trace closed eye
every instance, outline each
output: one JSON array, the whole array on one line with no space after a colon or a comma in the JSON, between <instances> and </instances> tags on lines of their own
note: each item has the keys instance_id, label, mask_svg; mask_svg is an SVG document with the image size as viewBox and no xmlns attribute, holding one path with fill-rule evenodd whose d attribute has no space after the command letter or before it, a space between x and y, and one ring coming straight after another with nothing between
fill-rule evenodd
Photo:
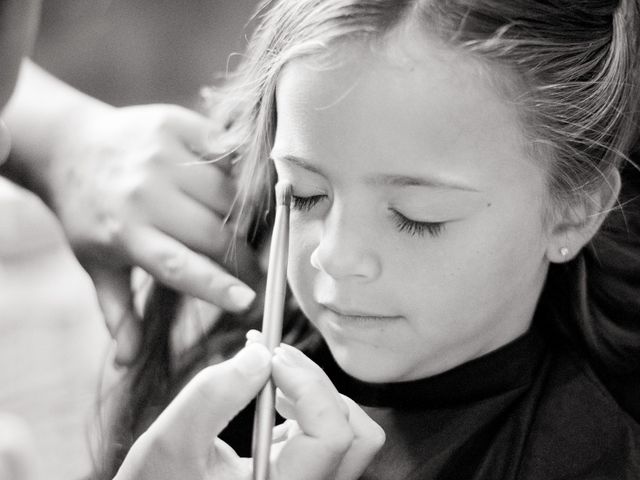
<instances>
[{"instance_id":1,"label":"closed eye","mask_svg":"<svg viewBox=\"0 0 640 480\"><path fill-rule=\"evenodd\" d=\"M291 207L292 209L304 212L308 211L313 208L316 204L326 197L326 195L317 195L306 197L297 196L293 195L291 199Z\"/></svg>"},{"instance_id":2,"label":"closed eye","mask_svg":"<svg viewBox=\"0 0 640 480\"><path fill-rule=\"evenodd\" d=\"M393 218L397 229L402 233L406 233L412 236L424 237L425 233L426 233L433 237L438 237L444 230L446 222L428 222L411 220L395 210L390 209L393 214Z\"/></svg>"}]
</instances>

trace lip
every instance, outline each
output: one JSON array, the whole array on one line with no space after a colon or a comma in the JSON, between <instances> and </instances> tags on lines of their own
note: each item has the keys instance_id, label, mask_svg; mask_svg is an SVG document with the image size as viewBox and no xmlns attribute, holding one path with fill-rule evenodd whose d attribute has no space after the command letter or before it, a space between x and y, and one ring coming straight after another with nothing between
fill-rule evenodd
<instances>
[{"instance_id":1,"label":"lip","mask_svg":"<svg viewBox=\"0 0 640 480\"><path fill-rule=\"evenodd\" d=\"M384 315L377 312L372 312L358 309L344 308L330 303L318 302L322 307L338 316L346 319L363 320L388 320L401 318L399 316L393 315Z\"/></svg>"}]
</instances>

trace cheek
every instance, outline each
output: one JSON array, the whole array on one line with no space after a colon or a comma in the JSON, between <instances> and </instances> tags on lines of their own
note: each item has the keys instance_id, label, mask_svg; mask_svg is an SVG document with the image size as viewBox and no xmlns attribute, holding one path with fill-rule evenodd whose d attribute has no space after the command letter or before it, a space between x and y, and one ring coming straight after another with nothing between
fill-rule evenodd
<instances>
[{"instance_id":1,"label":"cheek","mask_svg":"<svg viewBox=\"0 0 640 480\"><path fill-rule=\"evenodd\" d=\"M403 303L432 311L436 310L443 316L469 308L473 310L502 302L507 291L516 290L523 284L530 284L538 277L544 258L544 240L540 224L530 217L530 221L524 221L520 218L510 218L503 212L494 211L479 215L476 219L450 225L440 238L425 241L423 245L406 246L394 256L400 261L393 265L386 263L387 268L393 268L393 276L402 279L403 288L396 293L404 299Z\"/></svg>"},{"instance_id":2,"label":"cheek","mask_svg":"<svg viewBox=\"0 0 640 480\"><path fill-rule=\"evenodd\" d=\"M317 245L317 240L310 225L299 221L292 216L290 228L288 267L288 277L290 285L296 297L307 297L312 291L312 277L315 271L310 262L310 257Z\"/></svg>"}]
</instances>

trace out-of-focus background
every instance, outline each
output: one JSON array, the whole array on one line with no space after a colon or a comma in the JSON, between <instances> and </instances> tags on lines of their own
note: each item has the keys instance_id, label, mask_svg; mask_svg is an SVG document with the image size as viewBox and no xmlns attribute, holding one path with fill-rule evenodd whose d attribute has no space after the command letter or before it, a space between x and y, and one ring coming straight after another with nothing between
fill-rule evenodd
<instances>
[{"instance_id":1,"label":"out-of-focus background","mask_svg":"<svg viewBox=\"0 0 640 480\"><path fill-rule=\"evenodd\" d=\"M101 380L108 382L114 377L109 358L110 341L102 322L90 280L74 259L52 214L31 194L0 178L0 411L17 414L25 420L34 434L40 456L40 471L48 480L74 480L87 474L92 466L88 439L95 430L95 407ZM195 108L200 104L199 89L226 69L229 53L242 51L245 41L245 25L257 4L257 0L55 0L44 0L40 36L32 57L42 66L74 86L104 101L118 106L147 103L175 103Z\"/></svg>"},{"instance_id":2,"label":"out-of-focus background","mask_svg":"<svg viewBox=\"0 0 640 480\"><path fill-rule=\"evenodd\" d=\"M234 52L241 52L246 42L244 28L257 4L258 0L44 0L40 34L33 57L37 62L72 85L113 105L125 105L147 103L175 103L196 108L199 103L199 88L210 83L214 75L225 71L229 55Z\"/></svg>"}]
</instances>

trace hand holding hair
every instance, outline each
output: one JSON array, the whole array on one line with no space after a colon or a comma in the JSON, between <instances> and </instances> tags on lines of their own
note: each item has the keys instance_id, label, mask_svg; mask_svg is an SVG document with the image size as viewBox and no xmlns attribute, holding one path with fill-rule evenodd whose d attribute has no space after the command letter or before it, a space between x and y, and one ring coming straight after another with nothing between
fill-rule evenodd
<instances>
[{"instance_id":1,"label":"hand holding hair","mask_svg":"<svg viewBox=\"0 0 640 480\"><path fill-rule=\"evenodd\" d=\"M104 124L94 126L102 131L102 137L94 135L86 138L102 138L103 147L93 150L93 157L84 162L74 161L66 165L78 181L66 184L57 191L58 214L75 250L94 282L109 330L117 342L116 362L129 363L138 351L139 322L133 308L130 274L132 266L139 266L160 283L228 310L237 311L247 308L256 294L235 276L250 277L254 264L254 254L238 240L235 257L227 259L233 228L224 223L235 193L234 181L220 165L203 163L200 157L207 149L205 138L210 124L197 114L177 107L161 106L143 106L114 110L103 116Z\"/></svg>"},{"instance_id":2,"label":"hand holding hair","mask_svg":"<svg viewBox=\"0 0 640 480\"><path fill-rule=\"evenodd\" d=\"M233 228L225 227L225 219L235 194L235 185L226 167L202 161L205 153L210 151L211 122L199 114L177 106L157 105L114 108L84 95L53 77L27 60L23 65L22 78L5 118L14 135L14 153L18 165L57 214L74 251L93 280L109 331L117 343L116 362L126 364L133 360L139 347L140 323L133 309L133 296L130 286L131 267L139 266L162 284L235 312L248 307L256 294L238 276L249 279L256 270L254 255L239 242L237 259L226 260ZM51 128L52 118L56 119L56 128Z\"/></svg>"}]
</instances>

